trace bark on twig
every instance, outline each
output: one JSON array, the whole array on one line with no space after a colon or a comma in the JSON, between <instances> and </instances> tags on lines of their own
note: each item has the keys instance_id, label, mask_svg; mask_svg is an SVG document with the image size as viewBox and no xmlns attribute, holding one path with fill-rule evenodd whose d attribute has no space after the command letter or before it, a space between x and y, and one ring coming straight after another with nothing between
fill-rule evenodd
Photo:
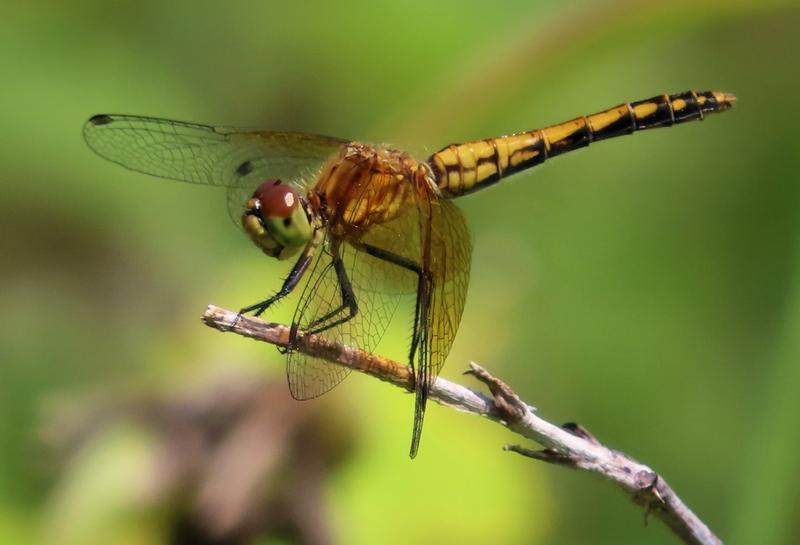
<instances>
[{"instance_id":1,"label":"bark on twig","mask_svg":"<svg viewBox=\"0 0 800 545\"><path fill-rule=\"evenodd\" d=\"M619 486L631 500L645 508L645 514L661 519L684 543L700 545L721 545L721 541L686 505L658 473L623 453L606 447L581 426L572 423L558 426L543 419L508 386L475 363L471 363L467 373L487 386L492 395L488 396L442 378L437 378L428 397L442 405L490 419L518 434L543 446L543 450L533 450L517 445L507 445L505 449L539 460L599 474ZM365 373L413 392L413 373L406 365L334 342L321 335L307 335L300 339L298 350ZM227 331L282 347L287 346L290 329L283 325L264 322L260 319L243 316L238 319L236 313L210 305L202 317L206 324L223 332Z\"/></svg>"}]
</instances>

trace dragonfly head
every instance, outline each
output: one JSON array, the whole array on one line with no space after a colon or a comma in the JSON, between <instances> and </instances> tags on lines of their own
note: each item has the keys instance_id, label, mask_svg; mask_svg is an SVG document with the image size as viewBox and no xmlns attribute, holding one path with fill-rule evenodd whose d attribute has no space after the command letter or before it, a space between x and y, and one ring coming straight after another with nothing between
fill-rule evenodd
<instances>
[{"instance_id":1,"label":"dragonfly head","mask_svg":"<svg viewBox=\"0 0 800 545\"><path fill-rule=\"evenodd\" d=\"M269 179L261 184L247 202L245 212L241 218L244 229L256 245L269 256L284 259L293 256L307 244L311 238L311 226L300 196L294 187L277 179Z\"/></svg>"}]
</instances>

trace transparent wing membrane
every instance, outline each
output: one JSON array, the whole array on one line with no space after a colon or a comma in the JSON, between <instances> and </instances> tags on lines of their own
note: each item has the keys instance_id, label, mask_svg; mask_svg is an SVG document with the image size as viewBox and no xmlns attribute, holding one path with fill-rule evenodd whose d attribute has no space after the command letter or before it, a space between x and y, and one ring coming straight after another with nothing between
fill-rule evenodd
<instances>
[{"instance_id":1,"label":"transparent wing membrane","mask_svg":"<svg viewBox=\"0 0 800 545\"><path fill-rule=\"evenodd\" d=\"M413 364L417 380L417 398L411 454L415 456L419 443L428 392L444 364L458 329L464 306L469 278L471 253L470 235L462 214L452 202L438 200L432 195L407 204L398 217L385 223L371 225L365 232L352 236L352 240L335 240L329 235L306 284L294 321L299 333L314 331L343 344L373 352L386 330L403 296L419 298L412 325L416 324L412 343L415 347ZM350 370L298 352L289 355L288 375L291 392L298 400L322 395L346 377ZM339 258L346 275L346 282L357 308L355 314L348 308L341 279L333 264ZM362 193L352 211L357 214L360 206L370 207L369 195L381 192L371 191Z\"/></svg>"},{"instance_id":2,"label":"transparent wing membrane","mask_svg":"<svg viewBox=\"0 0 800 545\"><path fill-rule=\"evenodd\" d=\"M96 115L84 125L83 134L88 146L99 155L128 169L163 178L191 183L224 187L228 188L228 205L231 217L238 226L245 202L260 183L269 178L279 178L286 182L301 186L313 179L321 166L347 140L301 133L239 129L198 124L156 118L124 115Z\"/></svg>"},{"instance_id":3,"label":"transparent wing membrane","mask_svg":"<svg viewBox=\"0 0 800 545\"><path fill-rule=\"evenodd\" d=\"M83 133L87 144L99 155L126 168L159 177L206 185L227 186L237 180L237 173L259 173L288 180L295 178L305 170L314 170L340 146L347 142L341 139L299 133L236 129L147 117L123 115L98 115L90 119L84 126Z\"/></svg>"},{"instance_id":4,"label":"transparent wing membrane","mask_svg":"<svg viewBox=\"0 0 800 545\"><path fill-rule=\"evenodd\" d=\"M332 340L368 351L374 351L387 329L400 303L401 293L412 293L416 288L416 278L414 273L387 263L346 242L339 245L329 239L324 242L324 250L320 251L310 272L293 320L299 336L308 331L319 333ZM309 399L323 394L341 382L349 373L349 369L293 350L288 357L287 375L291 392L296 399ZM339 259L346 278L343 282L336 270L334 259ZM355 310L348 304L348 289L353 298Z\"/></svg>"},{"instance_id":5,"label":"transparent wing membrane","mask_svg":"<svg viewBox=\"0 0 800 545\"><path fill-rule=\"evenodd\" d=\"M419 327L415 357L416 398L414 424L410 455L415 456L419 446L428 394L431 386L440 372L449 353L461 320L469 279L471 256L471 241L466 223L459 209L449 201L432 200L428 203L420 203L420 209L423 213L421 224L422 261L427 280L420 292L420 302L417 306L417 320Z\"/></svg>"}]
</instances>

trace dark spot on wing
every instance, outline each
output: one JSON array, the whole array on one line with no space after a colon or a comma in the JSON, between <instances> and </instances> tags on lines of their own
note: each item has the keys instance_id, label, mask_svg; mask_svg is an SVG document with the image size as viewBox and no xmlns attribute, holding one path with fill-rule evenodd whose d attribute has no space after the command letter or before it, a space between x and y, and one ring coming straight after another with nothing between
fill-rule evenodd
<instances>
[{"instance_id":1,"label":"dark spot on wing","mask_svg":"<svg viewBox=\"0 0 800 545\"><path fill-rule=\"evenodd\" d=\"M109 124L114 120L111 116L104 114L99 114L94 116L89 119L89 123L96 126Z\"/></svg>"},{"instance_id":2,"label":"dark spot on wing","mask_svg":"<svg viewBox=\"0 0 800 545\"><path fill-rule=\"evenodd\" d=\"M284 218L283 222L284 226L288 227L291 223L291 217L286 217L288 218Z\"/></svg>"},{"instance_id":3,"label":"dark spot on wing","mask_svg":"<svg viewBox=\"0 0 800 545\"><path fill-rule=\"evenodd\" d=\"M250 173L254 170L254 166L252 161L248 160L238 166L235 172L236 176L244 176Z\"/></svg>"}]
</instances>

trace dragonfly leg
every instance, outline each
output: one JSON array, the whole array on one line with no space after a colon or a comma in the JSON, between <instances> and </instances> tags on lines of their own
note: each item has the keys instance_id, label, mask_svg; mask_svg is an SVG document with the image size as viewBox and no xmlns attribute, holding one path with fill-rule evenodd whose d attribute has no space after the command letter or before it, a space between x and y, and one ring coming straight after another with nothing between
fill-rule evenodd
<instances>
[{"instance_id":1,"label":"dragonfly leg","mask_svg":"<svg viewBox=\"0 0 800 545\"><path fill-rule=\"evenodd\" d=\"M417 349L420 343L420 321L421 315L420 310L421 306L422 296L425 292L425 285L431 283L431 275L425 272L420 265L412 260L378 247L368 244L361 243L360 247L366 252L372 256L413 272L417 275L417 294L415 306L415 314L409 358L410 365L414 368L414 358Z\"/></svg>"},{"instance_id":2,"label":"dragonfly leg","mask_svg":"<svg viewBox=\"0 0 800 545\"><path fill-rule=\"evenodd\" d=\"M257 318L273 304L289 294L293 291L306 271L313 256L313 251L306 251L298 260L293 267L283 284L280 290L272 296L265 300L241 309L237 316L235 324L242 315L252 312Z\"/></svg>"},{"instance_id":3,"label":"dragonfly leg","mask_svg":"<svg viewBox=\"0 0 800 545\"><path fill-rule=\"evenodd\" d=\"M314 334L323 332L348 321L355 317L358 312L358 306L354 292L338 250L334 250L332 256L332 262L340 289L341 299L341 303L338 307L309 323L304 332ZM343 313L347 313L332 321L331 319Z\"/></svg>"}]
</instances>

